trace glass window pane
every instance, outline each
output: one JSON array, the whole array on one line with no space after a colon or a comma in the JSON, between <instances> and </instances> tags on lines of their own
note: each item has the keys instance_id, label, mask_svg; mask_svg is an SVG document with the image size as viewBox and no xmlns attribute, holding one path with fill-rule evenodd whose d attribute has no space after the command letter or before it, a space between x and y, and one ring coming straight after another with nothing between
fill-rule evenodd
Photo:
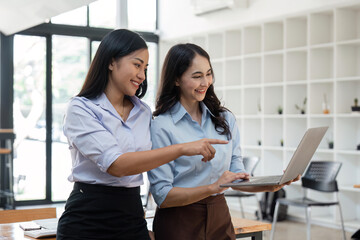
<instances>
[{"instance_id":1,"label":"glass window pane","mask_svg":"<svg viewBox=\"0 0 360 240\"><path fill-rule=\"evenodd\" d=\"M72 184L67 179L71 170L71 157L66 137L63 134L62 128L63 126L63 119L67 105L71 98L79 92L84 81L88 67L88 40L85 38L61 36L53 36L53 74L52 85L53 103L52 147L52 201L66 200L72 188Z\"/></svg>"},{"instance_id":2,"label":"glass window pane","mask_svg":"<svg viewBox=\"0 0 360 240\"><path fill-rule=\"evenodd\" d=\"M92 54L91 59L92 61L100 44L100 41L92 41L91 44L91 52Z\"/></svg>"},{"instance_id":3,"label":"glass window pane","mask_svg":"<svg viewBox=\"0 0 360 240\"><path fill-rule=\"evenodd\" d=\"M116 12L117 6L116 1L118 0L100 0L95 2L94 2L89 5L89 25L93 27L98 27L109 28L114 29L116 26Z\"/></svg>"},{"instance_id":4,"label":"glass window pane","mask_svg":"<svg viewBox=\"0 0 360 240\"><path fill-rule=\"evenodd\" d=\"M14 155L14 186L15 198L17 201L26 200L45 199L46 172L46 144L45 146L46 134L45 109L46 103L45 85L46 81L46 39L43 37L15 35L14 40L14 103L13 107L14 127L16 138L14 145L15 150Z\"/></svg>"},{"instance_id":5,"label":"glass window pane","mask_svg":"<svg viewBox=\"0 0 360 240\"><path fill-rule=\"evenodd\" d=\"M52 18L51 17L51 22L57 24L75 25L80 26L86 26L87 24L87 8L88 7L84 6L59 15Z\"/></svg>"},{"instance_id":6,"label":"glass window pane","mask_svg":"<svg viewBox=\"0 0 360 240\"><path fill-rule=\"evenodd\" d=\"M156 43L148 42L147 42L149 53L149 64L147 74L148 88L146 94L143 98L142 100L146 102L151 108L153 110L154 110L156 93L157 87L157 77L158 73L157 58L157 54L158 50L157 49L158 45Z\"/></svg>"},{"instance_id":7,"label":"glass window pane","mask_svg":"<svg viewBox=\"0 0 360 240\"><path fill-rule=\"evenodd\" d=\"M156 30L156 0L128 0L128 28L133 30L144 31L149 31L151 32Z\"/></svg>"}]
</instances>

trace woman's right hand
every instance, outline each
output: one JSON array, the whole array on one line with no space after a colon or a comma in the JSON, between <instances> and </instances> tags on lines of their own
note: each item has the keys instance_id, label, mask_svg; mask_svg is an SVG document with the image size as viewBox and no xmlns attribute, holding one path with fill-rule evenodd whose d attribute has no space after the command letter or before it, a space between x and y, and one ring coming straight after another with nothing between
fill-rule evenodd
<instances>
[{"instance_id":1,"label":"woman's right hand","mask_svg":"<svg viewBox=\"0 0 360 240\"><path fill-rule=\"evenodd\" d=\"M249 179L249 174L247 173L234 173L229 171L225 171L215 183L211 184L212 190L215 193L220 193L228 189L229 188L224 187L220 187L221 184L231 183L232 182L239 179Z\"/></svg>"},{"instance_id":2,"label":"woman's right hand","mask_svg":"<svg viewBox=\"0 0 360 240\"><path fill-rule=\"evenodd\" d=\"M200 140L182 144L182 155L190 156L197 155L202 155L203 157L202 161L206 162L209 161L214 158L216 150L214 148L211 144L226 144L229 142L228 141L217 139L209 139L205 138Z\"/></svg>"}]
</instances>

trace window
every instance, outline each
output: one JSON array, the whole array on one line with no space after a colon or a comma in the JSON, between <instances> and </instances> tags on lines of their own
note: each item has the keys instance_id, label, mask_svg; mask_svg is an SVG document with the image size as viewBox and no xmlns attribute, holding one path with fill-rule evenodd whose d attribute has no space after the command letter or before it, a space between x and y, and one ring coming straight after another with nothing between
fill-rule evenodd
<instances>
[{"instance_id":1,"label":"window","mask_svg":"<svg viewBox=\"0 0 360 240\"><path fill-rule=\"evenodd\" d=\"M156 25L157 18L156 13L156 4L157 4L156 0L128 0L128 25L129 29L131 29L141 31L155 31L157 26Z\"/></svg>"},{"instance_id":2,"label":"window","mask_svg":"<svg viewBox=\"0 0 360 240\"><path fill-rule=\"evenodd\" d=\"M90 63L94 56L102 38L115 27L123 1L115 0L101 0L92 3L88 6L82 7L55 17L51 19L51 23L46 23L14 36L13 54L14 58L13 67L14 77L13 91L14 95L13 116L14 127L16 134L14 161L14 187L16 206L66 201L73 184L67 180L71 170L71 158L67 142L62 130L64 114L69 100L78 93L85 79ZM129 30L141 30L149 48L148 90L143 100L154 109L154 102L157 78L158 60L157 54L158 50L158 36L153 33L156 25L156 0L143 1L131 0L128 4L128 14ZM140 16L146 16L146 23L138 22L139 7L141 3L141 7L148 10ZM142 186L141 193L146 191L147 186ZM74 28L80 29L74 33Z\"/></svg>"},{"instance_id":3,"label":"window","mask_svg":"<svg viewBox=\"0 0 360 240\"><path fill-rule=\"evenodd\" d=\"M72 184L66 180L69 175L71 168L71 157L66 137L64 135L62 130L63 120L68 101L79 92L86 76L88 65L88 48L87 46L88 40L85 38L54 35L52 39L52 54L53 58L52 65L52 143L52 200L57 201L66 199L69 195L72 189Z\"/></svg>"},{"instance_id":4,"label":"window","mask_svg":"<svg viewBox=\"0 0 360 240\"><path fill-rule=\"evenodd\" d=\"M81 7L76 9L59 15L55 17L51 18L51 22L57 24L73 25L82 26L86 26L87 24L87 7L85 6L86 7Z\"/></svg>"},{"instance_id":5,"label":"window","mask_svg":"<svg viewBox=\"0 0 360 240\"><path fill-rule=\"evenodd\" d=\"M91 3L89 6L89 25L93 27L98 27L109 28L114 29L116 26L116 21L117 11L116 10L118 6L116 0L101 0Z\"/></svg>"},{"instance_id":6,"label":"window","mask_svg":"<svg viewBox=\"0 0 360 240\"><path fill-rule=\"evenodd\" d=\"M45 199L45 169L46 161L45 154L38 153L45 153L46 129L45 113L46 95L45 88L46 70L46 40L44 37L32 36L25 36L17 35L14 39L14 96L13 113L14 129L16 133L16 139L14 145L15 152L14 155L14 191L16 200Z\"/></svg>"}]
</instances>

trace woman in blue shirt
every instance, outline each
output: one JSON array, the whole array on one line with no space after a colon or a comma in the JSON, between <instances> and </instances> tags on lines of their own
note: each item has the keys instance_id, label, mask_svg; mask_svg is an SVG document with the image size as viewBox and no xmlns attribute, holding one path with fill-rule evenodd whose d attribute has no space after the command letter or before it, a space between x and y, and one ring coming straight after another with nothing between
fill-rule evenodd
<instances>
[{"instance_id":1,"label":"woman in blue shirt","mask_svg":"<svg viewBox=\"0 0 360 240\"><path fill-rule=\"evenodd\" d=\"M215 94L213 85L214 75L209 56L202 48L193 44L179 44L170 49L164 61L156 106L154 114L155 118L151 125L151 137L154 149L190 141L194 141L204 138L212 138L228 140L228 144L214 146L216 154L213 160L209 162L202 162L200 156L182 156L173 161L151 170L148 174L151 185L150 189L158 206L153 225L153 230L157 240L170 239L174 240L181 239L235 239L235 235L226 201L222 193L226 189L220 188L220 184L231 181L232 178L249 178L245 172L241 156L239 131L233 114L223 107ZM237 189L253 192L264 191L277 191L285 185L279 186L257 187L245 187Z\"/></svg>"},{"instance_id":2,"label":"woman in blue shirt","mask_svg":"<svg viewBox=\"0 0 360 240\"><path fill-rule=\"evenodd\" d=\"M70 101L64 121L64 133L67 138L72 158L72 167L69 181L74 182L74 187L67 201L64 212L59 220L57 239L149 239L149 235L140 198L140 186L143 182L142 172L149 170L171 161L183 155L201 155L204 162L214 158L215 150L211 144L224 144L228 141L204 139L194 142L174 145L161 149L151 150L150 128L151 109L139 99L145 95L147 86L146 77L146 71L149 57L146 43L137 33L122 29L113 31L104 37L91 64L90 68L80 93Z\"/></svg>"}]
</instances>

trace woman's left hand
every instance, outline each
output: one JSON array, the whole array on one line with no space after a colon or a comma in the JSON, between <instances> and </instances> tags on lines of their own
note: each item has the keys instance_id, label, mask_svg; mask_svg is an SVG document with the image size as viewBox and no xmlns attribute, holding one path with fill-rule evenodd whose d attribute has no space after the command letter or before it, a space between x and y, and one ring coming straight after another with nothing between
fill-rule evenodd
<instances>
[{"instance_id":1,"label":"woman's left hand","mask_svg":"<svg viewBox=\"0 0 360 240\"><path fill-rule=\"evenodd\" d=\"M274 192L278 191L286 185L290 185L293 181L294 182L298 181L301 177L301 175L298 175L296 178L285 183L280 185L260 186L251 186L237 187L233 187L234 190L238 190L248 192Z\"/></svg>"}]
</instances>

